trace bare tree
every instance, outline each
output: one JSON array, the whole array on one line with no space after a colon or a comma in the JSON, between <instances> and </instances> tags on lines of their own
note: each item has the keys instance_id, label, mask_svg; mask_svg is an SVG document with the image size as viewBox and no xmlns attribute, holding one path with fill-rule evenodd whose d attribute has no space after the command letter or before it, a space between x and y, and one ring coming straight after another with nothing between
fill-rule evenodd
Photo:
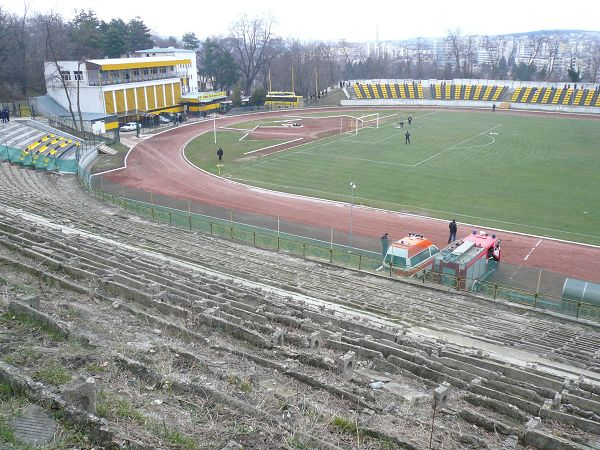
<instances>
[{"instance_id":1,"label":"bare tree","mask_svg":"<svg viewBox=\"0 0 600 450\"><path fill-rule=\"evenodd\" d=\"M501 59L504 54L506 46L506 42L503 36L499 36L492 38L485 36L483 40L483 46L488 56L490 66L491 70L491 78L496 80L498 69L499 63Z\"/></svg>"},{"instance_id":2,"label":"bare tree","mask_svg":"<svg viewBox=\"0 0 600 450\"><path fill-rule=\"evenodd\" d=\"M546 81L552 81L552 77L554 72L556 60L558 58L561 44L561 38L553 36L548 38L546 42L548 46L548 57L547 74Z\"/></svg>"},{"instance_id":3,"label":"bare tree","mask_svg":"<svg viewBox=\"0 0 600 450\"><path fill-rule=\"evenodd\" d=\"M428 48L424 39L419 37L416 41L414 55L416 60L415 65L416 63L416 79L423 79L423 66L424 62L425 54Z\"/></svg>"},{"instance_id":4,"label":"bare tree","mask_svg":"<svg viewBox=\"0 0 600 450\"><path fill-rule=\"evenodd\" d=\"M23 14L19 19L15 18L13 29L14 33L15 47L16 52L18 52L18 57L20 64L19 69L20 73L21 95L27 95L27 91L29 75L27 68L28 42L28 33L27 26L29 7L25 2Z\"/></svg>"},{"instance_id":5,"label":"bare tree","mask_svg":"<svg viewBox=\"0 0 600 450\"><path fill-rule=\"evenodd\" d=\"M590 83L597 83L600 70L600 37L595 37L591 45L591 50L589 58L589 73L588 75Z\"/></svg>"},{"instance_id":6,"label":"bare tree","mask_svg":"<svg viewBox=\"0 0 600 450\"><path fill-rule=\"evenodd\" d=\"M254 18L250 19L245 14L239 21L230 26L232 49L238 61L247 94L249 92L257 74L272 58L271 48L271 41L273 37L272 30L272 21L270 17L266 18Z\"/></svg>"},{"instance_id":7,"label":"bare tree","mask_svg":"<svg viewBox=\"0 0 600 450\"><path fill-rule=\"evenodd\" d=\"M72 87L66 82L70 81L68 77L62 73L64 69L60 63L65 54L68 46L66 41L59 41L67 36L67 25L64 21L61 16L51 11L47 16L40 17L45 31L45 39L46 59L53 68L53 73L50 75L51 79L46 81L50 84L60 83L64 91L68 106L68 109L71 116L74 129L79 130L73 107L72 100ZM83 130L83 122L80 108L79 107L79 80L77 80L77 100L81 130Z\"/></svg>"},{"instance_id":8,"label":"bare tree","mask_svg":"<svg viewBox=\"0 0 600 450\"><path fill-rule=\"evenodd\" d=\"M533 74L536 60L538 56L543 48L544 44L547 42L547 38L543 35L535 35L530 41L529 39L529 44L530 52L527 58L527 67L530 74Z\"/></svg>"},{"instance_id":9,"label":"bare tree","mask_svg":"<svg viewBox=\"0 0 600 450\"><path fill-rule=\"evenodd\" d=\"M473 35L469 35L464 38L463 43L463 65L462 76L465 78L472 78L474 74L474 67L477 60L477 47L478 49L477 37Z\"/></svg>"},{"instance_id":10,"label":"bare tree","mask_svg":"<svg viewBox=\"0 0 600 450\"><path fill-rule=\"evenodd\" d=\"M463 40L459 29L455 29L457 30L452 30L447 34L446 39L448 56L453 60L453 65L459 77L464 56Z\"/></svg>"}]
</instances>

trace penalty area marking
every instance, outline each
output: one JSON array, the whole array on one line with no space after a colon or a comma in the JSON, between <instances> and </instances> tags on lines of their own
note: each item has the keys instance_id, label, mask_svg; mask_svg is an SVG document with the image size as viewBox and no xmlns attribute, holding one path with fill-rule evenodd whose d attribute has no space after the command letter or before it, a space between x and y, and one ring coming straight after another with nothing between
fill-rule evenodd
<instances>
[{"instance_id":1,"label":"penalty area marking","mask_svg":"<svg viewBox=\"0 0 600 450\"><path fill-rule=\"evenodd\" d=\"M220 130L234 131L241 132L250 132L254 130L250 129L247 129L231 127L223 126L218 128Z\"/></svg>"},{"instance_id":2,"label":"penalty area marking","mask_svg":"<svg viewBox=\"0 0 600 450\"><path fill-rule=\"evenodd\" d=\"M243 155L247 155L262 151L279 146L299 141L300 140L305 139L301 137L301 138L294 139L289 141L287 141L269 146L265 147L255 150L243 153L245 154Z\"/></svg>"},{"instance_id":3,"label":"penalty area marking","mask_svg":"<svg viewBox=\"0 0 600 450\"><path fill-rule=\"evenodd\" d=\"M465 143L479 136L489 132L503 125L501 124L495 126L473 136L463 141L453 145L427 158L422 160L415 164L415 167L420 165L433 159L451 150L458 148L461 149L460 145Z\"/></svg>"}]
</instances>

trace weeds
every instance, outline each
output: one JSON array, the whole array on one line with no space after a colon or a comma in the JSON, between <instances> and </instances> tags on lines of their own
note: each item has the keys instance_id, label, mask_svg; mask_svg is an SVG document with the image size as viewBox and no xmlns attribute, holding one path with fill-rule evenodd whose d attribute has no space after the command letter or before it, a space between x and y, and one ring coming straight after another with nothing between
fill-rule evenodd
<instances>
[{"instance_id":1,"label":"weeds","mask_svg":"<svg viewBox=\"0 0 600 450\"><path fill-rule=\"evenodd\" d=\"M106 368L96 363L89 363L86 367L86 371L90 373L96 374L105 372Z\"/></svg>"},{"instance_id":2,"label":"weeds","mask_svg":"<svg viewBox=\"0 0 600 450\"><path fill-rule=\"evenodd\" d=\"M5 312L2 316L5 322L10 321L14 322L15 320L25 326L34 330L34 331L39 330L43 332L49 336L52 340L57 341L62 341L66 339L65 335L61 332L53 327L49 325L41 323L24 314Z\"/></svg>"},{"instance_id":3,"label":"weeds","mask_svg":"<svg viewBox=\"0 0 600 450\"><path fill-rule=\"evenodd\" d=\"M156 424L154 428L156 435L166 440L171 444L177 446L177 448L182 448L188 450L194 450L197 448L197 444L195 440L184 435L180 432L178 430L174 430L167 427L166 423L163 422L162 424Z\"/></svg>"},{"instance_id":4,"label":"weeds","mask_svg":"<svg viewBox=\"0 0 600 450\"><path fill-rule=\"evenodd\" d=\"M32 378L43 383L48 384L57 385L61 385L71 381L72 377L63 366L58 363L54 361L42 368L37 370L33 373Z\"/></svg>"},{"instance_id":5,"label":"weeds","mask_svg":"<svg viewBox=\"0 0 600 450\"><path fill-rule=\"evenodd\" d=\"M101 391L98 393L97 404L97 414L101 417L108 418L113 417L132 420L140 424L145 424L145 419L142 413L133 406L125 399L119 397L115 394Z\"/></svg>"},{"instance_id":6,"label":"weeds","mask_svg":"<svg viewBox=\"0 0 600 450\"><path fill-rule=\"evenodd\" d=\"M9 364L17 366L28 366L39 360L41 355L39 352L30 348L19 348L21 349L16 349L11 353L4 356L4 361Z\"/></svg>"}]
</instances>

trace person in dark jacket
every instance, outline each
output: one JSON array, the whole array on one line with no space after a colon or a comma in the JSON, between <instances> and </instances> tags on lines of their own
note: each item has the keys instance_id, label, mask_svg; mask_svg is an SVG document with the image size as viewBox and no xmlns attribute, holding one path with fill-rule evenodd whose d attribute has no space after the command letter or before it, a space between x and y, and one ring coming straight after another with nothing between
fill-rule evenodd
<instances>
[{"instance_id":1,"label":"person in dark jacket","mask_svg":"<svg viewBox=\"0 0 600 450\"><path fill-rule=\"evenodd\" d=\"M389 237L388 233L386 233L381 237L382 253L382 254L384 258L386 254L389 246Z\"/></svg>"},{"instance_id":2,"label":"person in dark jacket","mask_svg":"<svg viewBox=\"0 0 600 450\"><path fill-rule=\"evenodd\" d=\"M409 131L406 131L405 136L405 144L410 144L410 135Z\"/></svg>"},{"instance_id":3,"label":"person in dark jacket","mask_svg":"<svg viewBox=\"0 0 600 450\"><path fill-rule=\"evenodd\" d=\"M455 219L453 219L451 223L450 221L449 227L450 235L449 234L448 244L456 240L457 229L457 225Z\"/></svg>"},{"instance_id":4,"label":"person in dark jacket","mask_svg":"<svg viewBox=\"0 0 600 450\"><path fill-rule=\"evenodd\" d=\"M217 149L217 154L219 161L223 161L222 160L224 154L224 152L222 148L223 147L219 147L218 151Z\"/></svg>"}]
</instances>

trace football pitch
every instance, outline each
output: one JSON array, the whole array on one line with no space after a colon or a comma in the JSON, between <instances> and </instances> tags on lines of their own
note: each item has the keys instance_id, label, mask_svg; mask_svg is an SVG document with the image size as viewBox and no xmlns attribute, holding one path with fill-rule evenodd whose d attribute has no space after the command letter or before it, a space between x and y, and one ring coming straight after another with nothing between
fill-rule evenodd
<instances>
[{"instance_id":1,"label":"football pitch","mask_svg":"<svg viewBox=\"0 0 600 450\"><path fill-rule=\"evenodd\" d=\"M351 199L350 181L356 184L354 203L392 210L414 213L472 224L600 245L600 121L579 116L528 115L486 111L412 110L379 110L379 128L362 128L356 132L335 132L330 136L305 143L298 141L293 148L277 151L284 139L258 141L240 138L258 124L255 119L245 127L243 123L234 125L239 130L219 130L216 143L225 149L224 166L217 168L213 132L202 135L187 145L186 155L193 163L209 171L243 183L275 190L347 202ZM255 151L270 146L272 154L260 156ZM406 130L410 133L411 144L404 143ZM364 115L374 111L363 111L343 114ZM410 115L414 118L410 126L405 119ZM273 119L264 122L273 127Z\"/></svg>"}]
</instances>

